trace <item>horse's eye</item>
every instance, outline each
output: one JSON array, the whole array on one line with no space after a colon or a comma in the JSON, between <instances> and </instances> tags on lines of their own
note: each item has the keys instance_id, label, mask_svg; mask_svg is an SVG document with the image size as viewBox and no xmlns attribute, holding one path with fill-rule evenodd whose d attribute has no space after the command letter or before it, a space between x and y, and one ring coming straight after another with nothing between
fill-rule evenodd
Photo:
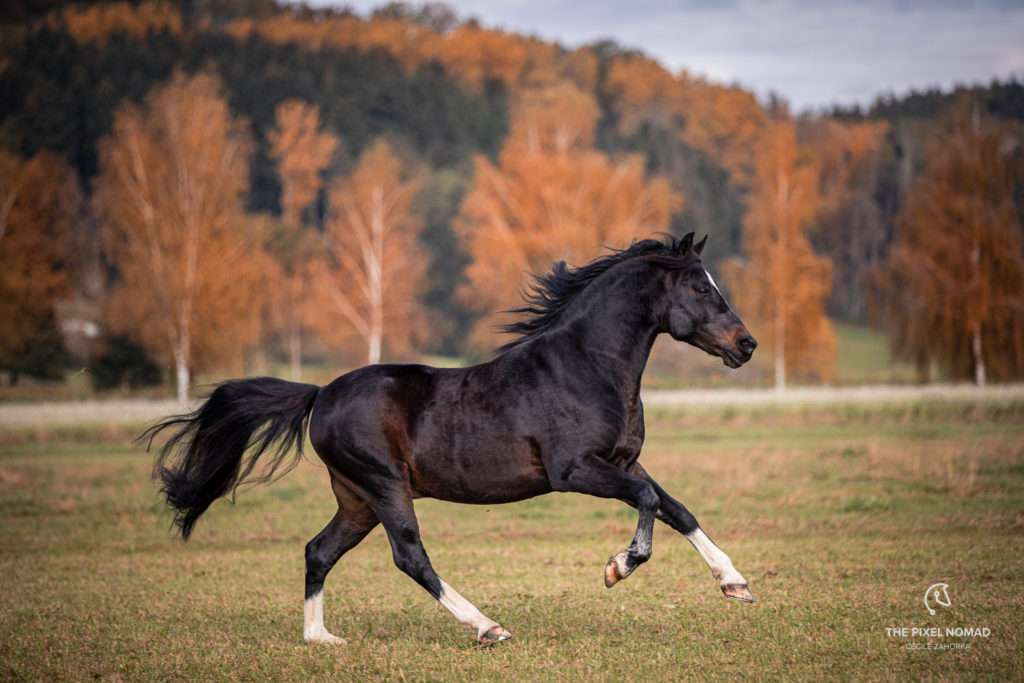
<instances>
[{"instance_id":1,"label":"horse's eye","mask_svg":"<svg viewBox=\"0 0 1024 683\"><path fill-rule=\"evenodd\" d=\"M700 294L703 295L710 293L710 288L705 284L696 284L694 287L695 291Z\"/></svg>"}]
</instances>

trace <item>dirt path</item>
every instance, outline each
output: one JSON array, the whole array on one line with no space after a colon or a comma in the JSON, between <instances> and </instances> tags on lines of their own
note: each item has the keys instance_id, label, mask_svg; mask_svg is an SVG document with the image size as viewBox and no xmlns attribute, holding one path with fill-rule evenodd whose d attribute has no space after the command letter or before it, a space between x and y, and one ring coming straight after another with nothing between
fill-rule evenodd
<instances>
[{"instance_id":1,"label":"dirt path","mask_svg":"<svg viewBox=\"0 0 1024 683\"><path fill-rule=\"evenodd\" d=\"M951 385L898 386L886 385L851 387L805 387L789 389L783 392L759 388L725 389L665 390L644 392L645 406L686 406L769 405L833 404L934 401L999 401L1024 399L1024 384L997 385L981 388L968 384Z\"/></svg>"},{"instance_id":2,"label":"dirt path","mask_svg":"<svg viewBox=\"0 0 1024 683\"><path fill-rule=\"evenodd\" d=\"M830 387L796 388L781 392L768 389L725 389L653 390L643 393L646 406L721 406L831 404L960 400L987 401L1024 400L1024 384L992 386L982 389L968 385ZM114 423L135 424L150 422L172 413L183 412L174 400L137 400L61 402L0 403L0 428Z\"/></svg>"}]
</instances>

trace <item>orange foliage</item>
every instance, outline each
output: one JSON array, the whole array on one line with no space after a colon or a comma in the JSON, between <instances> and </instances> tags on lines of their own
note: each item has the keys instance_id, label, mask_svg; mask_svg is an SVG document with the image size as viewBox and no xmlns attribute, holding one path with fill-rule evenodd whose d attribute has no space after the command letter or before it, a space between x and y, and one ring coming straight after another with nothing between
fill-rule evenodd
<instances>
[{"instance_id":1,"label":"orange foliage","mask_svg":"<svg viewBox=\"0 0 1024 683\"><path fill-rule=\"evenodd\" d=\"M330 17L313 23L288 13L265 19L240 19L229 24L228 32L238 37L258 35L267 40L280 43L295 43L311 49L318 49L328 46L353 48L365 51L381 49L391 53L408 71L432 60L440 62L452 73L474 87L479 87L488 79L501 80L510 90L530 82L536 71L549 69L553 63L561 66L561 52L554 44L508 32L485 28L469 23L460 25L452 31L442 34L429 27L399 18L379 17L365 19L355 16ZM564 66L566 73L580 79L596 79L596 60L573 53Z\"/></svg>"},{"instance_id":2,"label":"orange foliage","mask_svg":"<svg viewBox=\"0 0 1024 683\"><path fill-rule=\"evenodd\" d=\"M752 152L767 122L765 113L758 103L754 94L739 87L724 86L689 77L684 73L678 80L680 112L687 122L682 134L684 142L707 153L733 175L733 180L744 185L752 181L754 170L751 164Z\"/></svg>"},{"instance_id":3,"label":"orange foliage","mask_svg":"<svg viewBox=\"0 0 1024 683\"><path fill-rule=\"evenodd\" d=\"M136 5L126 2L115 2L86 5L73 5L58 11L52 12L47 18L47 22L56 26L63 25L72 36L80 43L97 43L104 44L113 33L125 33L135 38L141 38L150 33L165 31L178 35L182 28L181 16L173 4L164 2L149 2Z\"/></svg>"},{"instance_id":4,"label":"orange foliage","mask_svg":"<svg viewBox=\"0 0 1024 683\"><path fill-rule=\"evenodd\" d=\"M467 270L468 283L460 293L465 303L480 311L493 311L515 307L531 273L545 272L553 261L564 259L577 265L591 259L606 246L623 247L635 238L666 230L671 215L682 206L682 198L671 190L665 179L647 179L642 159L634 155L615 162L595 150L528 145L513 137L504 149L497 167L483 157L476 158L474 183L463 204L456 228L473 260ZM477 349L492 348L497 340L491 319L479 322L472 336ZM529 130L520 122L515 123L513 131Z\"/></svg>"},{"instance_id":5,"label":"orange foliage","mask_svg":"<svg viewBox=\"0 0 1024 683\"><path fill-rule=\"evenodd\" d=\"M524 145L528 151L548 150L562 152L578 147L588 147L592 145L597 121L600 113L594 98L571 84L563 81L542 88L523 91L514 104L512 127L508 143L513 146Z\"/></svg>"},{"instance_id":6,"label":"orange foliage","mask_svg":"<svg viewBox=\"0 0 1024 683\"><path fill-rule=\"evenodd\" d=\"M191 369L234 359L260 338L260 319L251 302L265 294L265 273L273 266L259 247L260 240L241 205L247 187L250 143L243 125L231 116L217 79L207 73L188 78L179 72L167 84L152 91L142 106L124 105L117 111L112 134L101 142L101 169L95 194L102 215L105 247L118 266L119 278L110 301L110 326L139 340L159 357L176 364L180 400L186 398Z\"/></svg>"},{"instance_id":7,"label":"orange foliage","mask_svg":"<svg viewBox=\"0 0 1024 683\"><path fill-rule=\"evenodd\" d=\"M844 200L854 177L859 173L863 173L877 162L876 158L883 145L888 125L884 122L845 123L833 120L826 120L812 127L810 145L815 149L820 171L820 188L823 203L830 209Z\"/></svg>"},{"instance_id":8,"label":"orange foliage","mask_svg":"<svg viewBox=\"0 0 1024 683\"><path fill-rule=\"evenodd\" d=\"M338 138L329 132L321 132L318 107L295 100L288 100L278 105L275 111L277 126L269 135L272 156L278 163L278 171L282 187L282 216L286 225L298 227L300 221L300 214L315 198L322 184L320 175L327 166L339 144Z\"/></svg>"},{"instance_id":9,"label":"orange foliage","mask_svg":"<svg viewBox=\"0 0 1024 683\"><path fill-rule=\"evenodd\" d=\"M577 49L566 55L562 61L561 76L574 84L581 90L588 92L594 92L598 86L599 74L599 60L593 49L584 47Z\"/></svg>"},{"instance_id":10,"label":"orange foliage","mask_svg":"<svg viewBox=\"0 0 1024 683\"><path fill-rule=\"evenodd\" d=\"M984 121L976 111L959 110L943 135L929 146L925 171L915 182L898 223L899 232L887 262L875 272L876 314L889 331L897 355L926 364L933 359L940 362L957 380L970 378L983 385L989 377L1005 380L1024 378L1024 248L1015 193L1024 175L1019 149L1021 133L1008 125Z\"/></svg>"},{"instance_id":11,"label":"orange foliage","mask_svg":"<svg viewBox=\"0 0 1024 683\"><path fill-rule=\"evenodd\" d=\"M422 334L424 315L419 300L427 259L418 240L421 224L412 218L410 206L419 184L385 141L378 141L363 153L356 169L349 177L336 180L330 188L330 213L324 238L324 256L311 262L309 274L310 286L307 320L322 340L348 350L361 345L369 364L379 362L386 351L389 356L405 353Z\"/></svg>"},{"instance_id":12,"label":"orange foliage","mask_svg":"<svg viewBox=\"0 0 1024 683\"><path fill-rule=\"evenodd\" d=\"M386 50L408 69L412 69L425 61L436 58L439 36L430 28L400 19L380 18L365 20L355 16L334 16L314 22L286 13L265 19L246 18L233 21L227 28L227 32L241 38L256 35L271 42L282 43L294 43L308 49L321 49L325 47L353 48L366 51L376 48Z\"/></svg>"},{"instance_id":13,"label":"orange foliage","mask_svg":"<svg viewBox=\"0 0 1024 683\"><path fill-rule=\"evenodd\" d=\"M817 166L807 161L798 143L795 127L788 119L768 124L757 146L754 181L749 210L744 223L744 248L746 260L730 259L723 268L737 308L750 322L756 336L774 353L776 386L783 389L789 372L828 380L833 369L836 352L836 336L823 308L831 287L831 262L815 253L806 234L819 205Z\"/></svg>"},{"instance_id":14,"label":"orange foliage","mask_svg":"<svg viewBox=\"0 0 1024 683\"><path fill-rule=\"evenodd\" d=\"M56 298L66 287L66 265L72 218L68 212L68 191L74 188L74 174L63 161L45 151L27 160L0 149L0 365L21 349L52 313Z\"/></svg>"},{"instance_id":15,"label":"orange foliage","mask_svg":"<svg viewBox=\"0 0 1024 683\"><path fill-rule=\"evenodd\" d=\"M463 24L446 36L439 46L438 59L450 70L469 83L480 86L486 79L498 79L513 89L522 84L529 82L534 70L541 70L553 63L558 52L555 45L537 39L493 29L486 29L470 24Z\"/></svg>"},{"instance_id":16,"label":"orange foliage","mask_svg":"<svg viewBox=\"0 0 1024 683\"><path fill-rule=\"evenodd\" d=\"M655 60L639 55L628 54L616 57L611 63L607 76L609 88L619 96L620 109L618 113L620 132L629 133L645 122L676 131L682 141L708 154L733 175L734 179L742 183L748 182L752 174L751 151L766 120L764 112L753 94L741 88L717 85L690 76L684 72L675 77Z\"/></svg>"},{"instance_id":17,"label":"orange foliage","mask_svg":"<svg viewBox=\"0 0 1024 683\"><path fill-rule=\"evenodd\" d=\"M280 269L281 281L274 300L268 300L269 316L275 327L287 333L292 377L301 379L302 335L304 324L302 318L303 302L308 294L308 286L301 264L310 259L317 249L312 231L303 230L301 214L315 199L322 185L321 173L326 168L339 145L338 138L329 132L320 132L319 108L296 100L288 100L278 105L275 112L277 126L269 135L272 156L276 161L282 188L281 210L284 227L288 234L279 236L274 253Z\"/></svg>"},{"instance_id":18,"label":"orange foliage","mask_svg":"<svg viewBox=\"0 0 1024 683\"><path fill-rule=\"evenodd\" d=\"M630 133L645 122L672 129L677 127L675 117L680 107L676 99L676 82L672 74L656 61L641 55L628 54L615 57L608 66L607 83L609 90L617 95L617 102L622 105L617 112L620 132Z\"/></svg>"}]
</instances>

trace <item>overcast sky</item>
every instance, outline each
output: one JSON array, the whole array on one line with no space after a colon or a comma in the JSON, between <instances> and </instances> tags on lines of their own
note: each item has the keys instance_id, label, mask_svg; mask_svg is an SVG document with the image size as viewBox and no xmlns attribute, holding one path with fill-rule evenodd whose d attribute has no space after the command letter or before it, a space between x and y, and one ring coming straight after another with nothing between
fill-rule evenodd
<instances>
[{"instance_id":1,"label":"overcast sky","mask_svg":"<svg viewBox=\"0 0 1024 683\"><path fill-rule=\"evenodd\" d=\"M628 47L637 47L674 69L683 68L721 81L738 82L762 95L774 90L799 110L839 103L869 102L876 94L935 85L984 82L996 76L1024 75L1024 2L918 1L828 1L813 2L740 0L719 2L704 0L468 0L447 2L462 18L474 16L487 25L533 34L571 46L609 37ZM313 5L346 4L362 13L382 3L365 0L353 0L343 3L313 0Z\"/></svg>"}]
</instances>

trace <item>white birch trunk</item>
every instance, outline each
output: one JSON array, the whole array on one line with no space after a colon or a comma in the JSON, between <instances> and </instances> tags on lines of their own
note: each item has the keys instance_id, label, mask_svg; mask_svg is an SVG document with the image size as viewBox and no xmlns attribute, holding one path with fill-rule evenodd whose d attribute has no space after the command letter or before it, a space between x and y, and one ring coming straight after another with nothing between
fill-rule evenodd
<instances>
[{"instance_id":1,"label":"white birch trunk","mask_svg":"<svg viewBox=\"0 0 1024 683\"><path fill-rule=\"evenodd\" d=\"M974 361L975 377L975 384L980 387L986 386L986 369L983 356L983 348L981 326L980 322L976 322L973 326L972 335L972 352Z\"/></svg>"},{"instance_id":2,"label":"white birch trunk","mask_svg":"<svg viewBox=\"0 0 1024 683\"><path fill-rule=\"evenodd\" d=\"M368 364L380 363L382 356L383 319L384 219L383 192L381 188L376 188L373 195L373 213L371 221L372 239L372 256L369 270L370 310L370 321L368 339Z\"/></svg>"},{"instance_id":3,"label":"white birch trunk","mask_svg":"<svg viewBox=\"0 0 1024 683\"><path fill-rule=\"evenodd\" d=\"M175 363L177 397L178 403L183 406L187 405L189 401L190 373L188 353L183 344L174 351Z\"/></svg>"},{"instance_id":4,"label":"white birch trunk","mask_svg":"<svg viewBox=\"0 0 1024 683\"><path fill-rule=\"evenodd\" d=\"M980 387L986 386L986 370L983 355L983 348L981 327L982 323L980 318L974 321L971 331L972 335L971 342L972 354L974 362L975 378L975 384ZM972 275L976 284L980 284L981 278L980 257L981 249L976 235L971 252ZM976 127L980 125L977 120L978 112L975 108L975 123ZM975 236L977 233L977 226L975 222Z\"/></svg>"},{"instance_id":5,"label":"white birch trunk","mask_svg":"<svg viewBox=\"0 0 1024 683\"><path fill-rule=\"evenodd\" d=\"M290 322L288 340L290 371L290 375L293 380L298 381L302 380L302 337L301 328L297 321L293 318Z\"/></svg>"},{"instance_id":6,"label":"white birch trunk","mask_svg":"<svg viewBox=\"0 0 1024 683\"><path fill-rule=\"evenodd\" d=\"M781 306L777 306L775 317L775 343L774 366L775 390L780 392L785 391L786 387L785 332L785 315Z\"/></svg>"},{"instance_id":7,"label":"white birch trunk","mask_svg":"<svg viewBox=\"0 0 1024 683\"><path fill-rule=\"evenodd\" d=\"M776 297L775 306L774 357L775 390L779 392L786 391L786 350L785 346L786 324L786 306L787 294L784 287L785 281L774 282ZM788 247L787 233L789 226L788 204L790 200L788 176L786 171L780 169L777 173L777 198L779 214L779 231L776 246L777 251L775 257L778 264L786 256Z\"/></svg>"}]
</instances>

